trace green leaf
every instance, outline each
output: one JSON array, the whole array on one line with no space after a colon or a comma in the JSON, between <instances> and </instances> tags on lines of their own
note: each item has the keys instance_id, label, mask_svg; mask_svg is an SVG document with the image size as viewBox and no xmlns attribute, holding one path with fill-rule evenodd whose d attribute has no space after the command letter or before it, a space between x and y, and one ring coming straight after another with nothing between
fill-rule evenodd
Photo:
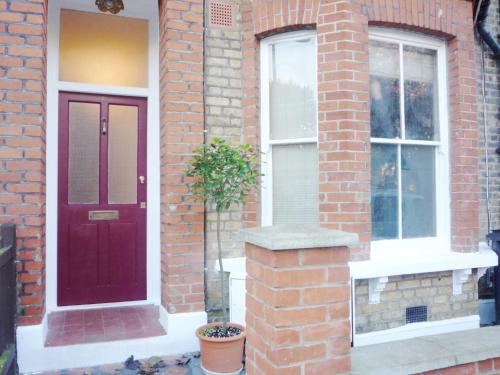
<instances>
[{"instance_id":1,"label":"green leaf","mask_svg":"<svg viewBox=\"0 0 500 375\"><path fill-rule=\"evenodd\" d=\"M208 204L214 204L219 211L228 209L232 203L243 204L246 198L259 183L260 171L257 152L248 143L235 146L228 144L224 139L214 138L210 143L201 145L194 150L194 157L189 161L185 174L189 177L193 177L192 192L197 199L204 200Z\"/></svg>"}]
</instances>

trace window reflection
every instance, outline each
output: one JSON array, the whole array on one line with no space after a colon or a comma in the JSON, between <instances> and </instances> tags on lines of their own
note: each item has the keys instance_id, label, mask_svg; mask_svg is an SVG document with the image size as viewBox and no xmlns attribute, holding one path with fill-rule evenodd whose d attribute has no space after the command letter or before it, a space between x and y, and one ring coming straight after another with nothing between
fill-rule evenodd
<instances>
[{"instance_id":1,"label":"window reflection","mask_svg":"<svg viewBox=\"0 0 500 375\"><path fill-rule=\"evenodd\" d=\"M270 138L274 140L310 137L315 137L317 133L317 109L315 92L316 88L316 80L315 69L310 68L315 65L315 46L313 38L289 41L273 44L270 48L269 86L270 131Z\"/></svg>"},{"instance_id":2,"label":"window reflection","mask_svg":"<svg viewBox=\"0 0 500 375\"><path fill-rule=\"evenodd\" d=\"M371 155L372 240L418 238L436 236L436 145L423 142L419 145L408 145L408 140L417 141L431 141L438 140L438 132L437 51L429 49L382 41L372 40L370 44L370 81L372 150ZM404 122L400 112L400 99L404 97ZM399 83L404 78L403 88ZM399 51L404 54L401 60Z\"/></svg>"},{"instance_id":3,"label":"window reflection","mask_svg":"<svg viewBox=\"0 0 500 375\"><path fill-rule=\"evenodd\" d=\"M400 121L399 98L399 79L394 79L372 76L371 79L371 136L382 138L400 138Z\"/></svg>"},{"instance_id":4,"label":"window reflection","mask_svg":"<svg viewBox=\"0 0 500 375\"><path fill-rule=\"evenodd\" d=\"M374 240L383 239L393 239L398 237L398 176L397 153L397 145L373 144L371 150L371 160L372 164L371 171L372 209L372 236Z\"/></svg>"},{"instance_id":5,"label":"window reflection","mask_svg":"<svg viewBox=\"0 0 500 375\"><path fill-rule=\"evenodd\" d=\"M402 230L403 238L409 238L428 237L436 235L436 228L435 215L430 214L436 211L435 192L435 150L433 147L411 146L402 146L401 156L402 184L402 210L403 226Z\"/></svg>"},{"instance_id":6,"label":"window reflection","mask_svg":"<svg viewBox=\"0 0 500 375\"><path fill-rule=\"evenodd\" d=\"M370 73L371 85L370 89L371 103L371 137L384 138L401 138L400 111L400 89L399 46L396 44L378 41L371 41L370 46Z\"/></svg>"},{"instance_id":7,"label":"window reflection","mask_svg":"<svg viewBox=\"0 0 500 375\"><path fill-rule=\"evenodd\" d=\"M405 103L405 130L406 134L405 138L415 140L435 140L437 124L437 91L435 83L436 81L436 51L427 49L408 46L404 46L403 51Z\"/></svg>"}]
</instances>

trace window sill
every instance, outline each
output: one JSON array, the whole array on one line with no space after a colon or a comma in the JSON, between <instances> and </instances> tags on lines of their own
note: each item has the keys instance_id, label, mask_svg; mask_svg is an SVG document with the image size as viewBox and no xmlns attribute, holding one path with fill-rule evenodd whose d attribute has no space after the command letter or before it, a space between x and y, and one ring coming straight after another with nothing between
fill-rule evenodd
<instances>
[{"instance_id":1,"label":"window sill","mask_svg":"<svg viewBox=\"0 0 500 375\"><path fill-rule=\"evenodd\" d=\"M436 254L435 256L409 257L402 253L401 256L396 256L374 259L366 261L350 262L349 264L352 279L363 279L378 278L390 276L434 272L479 268L486 268L497 265L498 259L496 255L487 245L482 243L479 247L479 251L472 253L461 253L451 252Z\"/></svg>"},{"instance_id":2,"label":"window sill","mask_svg":"<svg viewBox=\"0 0 500 375\"><path fill-rule=\"evenodd\" d=\"M382 374L386 375L395 374L411 374L456 366L488 359L500 357L500 347L497 342L500 334L500 326L496 326L424 337L354 348L351 352L352 364L352 375L359 374L367 375Z\"/></svg>"}]
</instances>

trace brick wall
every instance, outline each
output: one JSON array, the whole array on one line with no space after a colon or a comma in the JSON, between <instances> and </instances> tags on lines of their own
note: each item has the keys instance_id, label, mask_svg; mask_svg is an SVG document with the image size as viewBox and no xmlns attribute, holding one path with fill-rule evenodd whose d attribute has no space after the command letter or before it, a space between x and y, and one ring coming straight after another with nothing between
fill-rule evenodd
<instances>
[{"instance_id":1,"label":"brick wall","mask_svg":"<svg viewBox=\"0 0 500 375\"><path fill-rule=\"evenodd\" d=\"M351 252L352 260L368 260L371 235L370 198L370 155L368 26L391 27L422 33L446 40L448 49L449 125L450 141L451 243L453 251L466 252L476 251L479 238L479 187L478 176L479 154L476 102L477 89L475 52L472 19L472 3L464 0L394 1L361 0L305 1L298 0L277 2L261 1L244 1L242 5L243 27L243 117L246 137L259 144L259 39L274 34L313 26L317 29L318 52L318 80L320 187L320 222L322 226L354 232L360 235L361 244ZM471 280L464 287L471 289L461 296L453 296L450 290L451 275L441 279L435 274L415 279L419 286L412 291L416 296L401 304L425 301L430 304L431 319L468 315L477 310L477 291ZM385 304L366 306L366 302L360 300L356 307L357 312L367 309L363 314L366 321L385 308ZM382 321L382 326L360 325L360 330L371 330L401 323L402 306L396 317ZM431 293L433 283L444 283L448 286L431 300L417 298L417 293ZM247 206L246 214L253 214L250 224L257 223L259 211L257 199ZM443 307L451 301L461 305L462 311L456 312L452 306ZM388 287L397 289L398 279L394 278ZM431 289L422 285L431 282Z\"/></svg>"},{"instance_id":2,"label":"brick wall","mask_svg":"<svg viewBox=\"0 0 500 375\"><path fill-rule=\"evenodd\" d=\"M319 177L320 207L320 222L322 226L358 233L363 241L360 248L352 252L354 259L367 258L370 234L369 195L369 129L367 55L366 45L367 39L367 28L359 24L360 20L367 18L354 12L358 9L349 1L322 2L318 1L298 1L294 2L252 2L253 34L263 37L279 32L308 27L312 24L316 24L318 35L318 106L319 132L318 136L320 171ZM255 92L252 83L248 81L247 85L249 93ZM258 55L257 45L248 43L249 50L255 48ZM254 113L255 118L258 123L258 113ZM247 105L255 105L252 100Z\"/></svg>"},{"instance_id":3,"label":"brick wall","mask_svg":"<svg viewBox=\"0 0 500 375\"><path fill-rule=\"evenodd\" d=\"M322 226L359 233L362 245L352 252L353 260L363 260L369 258L369 243L371 235L370 214L370 150L368 50L368 25L396 27L444 38L448 41L450 121L451 174L450 178L452 231L451 240L453 250L467 252L476 250L479 237L478 175L477 170L479 155L476 110L476 84L471 3L464 0L437 0L405 2L391 2L360 0L339 0L326 2L314 1L248 2L242 7L244 24L243 53L244 123L258 143L258 135L253 124L258 124L258 43L255 37L263 37L277 33L316 25L318 42L318 77L320 192L320 222Z\"/></svg>"},{"instance_id":4,"label":"brick wall","mask_svg":"<svg viewBox=\"0 0 500 375\"><path fill-rule=\"evenodd\" d=\"M455 375L459 374L470 375L494 375L499 373L500 369L500 358L494 358L492 359L487 359L482 361L471 363L461 365L444 369L440 369L427 372L418 375Z\"/></svg>"},{"instance_id":5,"label":"brick wall","mask_svg":"<svg viewBox=\"0 0 500 375\"><path fill-rule=\"evenodd\" d=\"M485 44L485 65L486 87L488 146L490 175L490 197L491 207L492 229L500 229L500 156L495 153L495 149L500 146L500 73L500 63L498 59L495 60L489 47ZM478 81L478 94L479 140L479 145L481 150L480 171L481 198L480 205L481 212L480 219L481 226L480 235L480 240L484 240L484 237L487 232L486 195L486 163L484 143L483 118L483 109L481 81ZM494 38L500 34L500 6L498 1L491 1L487 20L488 28ZM479 78L481 78L481 60L480 39L476 38L476 43L477 62Z\"/></svg>"},{"instance_id":6,"label":"brick wall","mask_svg":"<svg viewBox=\"0 0 500 375\"><path fill-rule=\"evenodd\" d=\"M203 204L192 200L188 186L189 181L184 175L186 162L190 157L192 149L203 142L203 4L199 0L169 1L164 0L159 2L160 16L160 136L161 172L161 251L162 303L170 313L204 311L204 246L203 241L204 225Z\"/></svg>"},{"instance_id":7,"label":"brick wall","mask_svg":"<svg viewBox=\"0 0 500 375\"><path fill-rule=\"evenodd\" d=\"M233 143L238 144L244 142L243 127L241 68L242 59L241 32L242 15L240 9L241 1L234 1L235 12L234 27L229 28L212 25L207 21L205 40L205 97L206 125L208 140L217 137L226 139ZM206 254L207 270L206 274L207 296L207 309L210 321L221 316L221 304L219 288L219 276L214 267L218 256L216 236L216 215L214 207L207 207L206 224ZM228 211L221 214L221 238L224 258L239 257L244 256L243 244L239 236L239 231L243 228L242 215L242 207L232 206Z\"/></svg>"},{"instance_id":8,"label":"brick wall","mask_svg":"<svg viewBox=\"0 0 500 375\"><path fill-rule=\"evenodd\" d=\"M356 333L358 334L399 327L406 324L406 307L427 305L428 321L436 321L478 314L477 293L477 284L475 275L471 275L462 286L462 295L453 295L453 286L452 273L448 272L398 276L390 277L388 282L380 297L380 304L369 304L368 295L368 280L357 280L355 285L356 301Z\"/></svg>"},{"instance_id":9,"label":"brick wall","mask_svg":"<svg viewBox=\"0 0 500 375\"><path fill-rule=\"evenodd\" d=\"M45 308L45 154L46 49L47 3L43 0L9 0L0 2L0 173L0 222L16 222L17 228L18 286L18 323L22 325L40 323L43 317Z\"/></svg>"},{"instance_id":10,"label":"brick wall","mask_svg":"<svg viewBox=\"0 0 500 375\"><path fill-rule=\"evenodd\" d=\"M260 106L259 99L259 77L258 68L259 64L258 43L254 33L254 18L252 1L242 0L240 7L242 22L241 28L242 34L242 56L241 75L243 96L242 99L243 121L243 133L245 142L252 144L258 149L260 145L259 110ZM256 192L247 197L246 203L243 208L242 217L244 227L254 227L260 223L260 212L259 208L260 194Z\"/></svg>"}]
</instances>

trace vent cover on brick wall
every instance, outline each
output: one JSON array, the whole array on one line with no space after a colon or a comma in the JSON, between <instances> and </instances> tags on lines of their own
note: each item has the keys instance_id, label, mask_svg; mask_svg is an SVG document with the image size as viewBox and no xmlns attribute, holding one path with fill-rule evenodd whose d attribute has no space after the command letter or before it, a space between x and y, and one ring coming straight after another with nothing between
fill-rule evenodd
<instances>
[{"instance_id":1,"label":"vent cover on brick wall","mask_svg":"<svg viewBox=\"0 0 500 375\"><path fill-rule=\"evenodd\" d=\"M209 4L209 22L210 26L226 28L232 28L234 25L234 4L226 1L220 0L211 0Z\"/></svg>"},{"instance_id":2,"label":"vent cover on brick wall","mask_svg":"<svg viewBox=\"0 0 500 375\"><path fill-rule=\"evenodd\" d=\"M427 306L416 306L412 307L406 308L406 323L424 322L427 321Z\"/></svg>"}]
</instances>

